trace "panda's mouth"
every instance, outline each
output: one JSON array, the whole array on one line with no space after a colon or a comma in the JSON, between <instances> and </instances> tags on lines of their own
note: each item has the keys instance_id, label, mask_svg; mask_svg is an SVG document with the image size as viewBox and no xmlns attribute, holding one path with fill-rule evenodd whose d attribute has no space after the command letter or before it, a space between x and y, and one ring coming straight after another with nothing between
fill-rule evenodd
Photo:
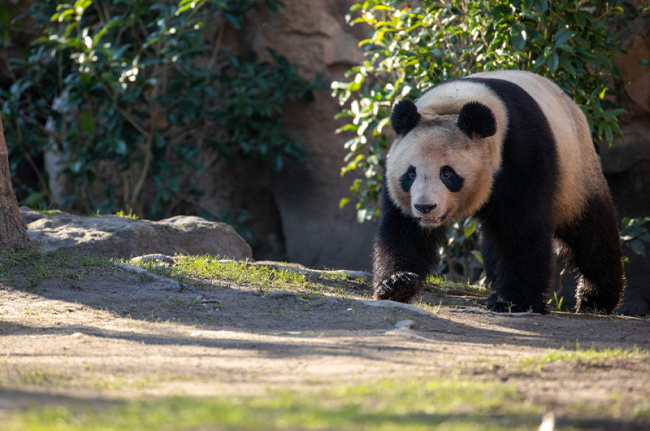
<instances>
[{"instance_id":1,"label":"panda's mouth","mask_svg":"<svg viewBox=\"0 0 650 431\"><path fill-rule=\"evenodd\" d=\"M437 216L422 217L418 218L419 222L424 226L434 226L442 224L447 218L449 211L441 216L435 217Z\"/></svg>"}]
</instances>

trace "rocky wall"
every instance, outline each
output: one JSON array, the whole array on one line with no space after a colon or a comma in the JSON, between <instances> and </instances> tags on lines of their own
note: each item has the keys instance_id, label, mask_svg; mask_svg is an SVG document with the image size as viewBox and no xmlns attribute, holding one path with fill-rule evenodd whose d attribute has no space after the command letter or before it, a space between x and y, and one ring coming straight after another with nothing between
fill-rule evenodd
<instances>
[{"instance_id":1,"label":"rocky wall","mask_svg":"<svg viewBox=\"0 0 650 431\"><path fill-rule=\"evenodd\" d=\"M622 94L620 100L622 105L628 112L622 116L620 124L623 131L623 138L618 140L610 147L601 145L601 154L602 166L615 202L620 217L639 217L650 216L650 68L639 65L641 60L650 60L650 18L640 17L628 25L620 34L626 52L619 55L615 63L625 80L619 88ZM626 307L633 307L636 313L650 313L650 257L635 255L630 249L623 249L624 253L629 259L625 266L628 285L624 301Z\"/></svg>"},{"instance_id":2,"label":"rocky wall","mask_svg":"<svg viewBox=\"0 0 650 431\"><path fill-rule=\"evenodd\" d=\"M346 195L353 178L349 175L341 178L340 172L346 152L343 145L350 138L333 132L344 124L333 117L341 110L337 100L331 97L330 88L323 88L315 92L315 99L311 102L300 101L287 104L284 109L283 122L287 134L296 136L305 146L307 151L305 163L291 163L279 174L272 175L270 185L280 216L287 260L311 266L340 267L362 269L369 269L372 240L376 227L373 223L359 224L356 220L356 211L353 204L339 210L339 200ZM266 47L270 47L297 65L299 73L310 80L318 76L325 82L344 79L344 74L350 67L363 61L363 55L357 44L366 34L366 29L349 27L345 21L345 15L353 2L332 0L307 1L303 0L287 0L277 15L263 8L251 11L247 17L248 22L244 30L247 46L264 56Z\"/></svg>"}]
</instances>

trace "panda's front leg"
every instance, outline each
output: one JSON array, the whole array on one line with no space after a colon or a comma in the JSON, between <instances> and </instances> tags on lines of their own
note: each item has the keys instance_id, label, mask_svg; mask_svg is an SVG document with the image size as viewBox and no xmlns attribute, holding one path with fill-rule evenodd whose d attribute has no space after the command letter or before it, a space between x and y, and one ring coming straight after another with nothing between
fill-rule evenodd
<instances>
[{"instance_id":1,"label":"panda's front leg","mask_svg":"<svg viewBox=\"0 0 650 431\"><path fill-rule=\"evenodd\" d=\"M373 263L373 277L374 299L388 299L403 302L410 302L419 293L426 278L432 270L436 268L440 260L438 249L446 237L444 227L434 228L423 228L415 218L406 216L396 207L385 192L379 230L374 244Z\"/></svg>"}]
</instances>

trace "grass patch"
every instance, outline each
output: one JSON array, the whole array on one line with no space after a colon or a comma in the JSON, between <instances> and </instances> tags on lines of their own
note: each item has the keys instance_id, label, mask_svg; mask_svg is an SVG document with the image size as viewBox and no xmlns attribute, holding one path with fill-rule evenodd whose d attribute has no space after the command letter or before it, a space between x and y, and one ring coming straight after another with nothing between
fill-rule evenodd
<instances>
[{"instance_id":1,"label":"grass patch","mask_svg":"<svg viewBox=\"0 0 650 431\"><path fill-rule=\"evenodd\" d=\"M461 283L449 281L445 276L433 274L427 277L426 282L431 290L442 295L449 295L486 296L490 293L486 288L479 285L471 284L469 281L465 283Z\"/></svg>"},{"instance_id":2,"label":"grass patch","mask_svg":"<svg viewBox=\"0 0 650 431\"><path fill-rule=\"evenodd\" d=\"M109 266L110 260L79 253L68 254L62 251L44 253L37 250L24 250L17 252L4 252L0 253L0 276L6 275L10 274L28 278L33 282L45 279L59 278L60 279L71 279L76 280L80 279L85 269Z\"/></svg>"},{"instance_id":3,"label":"grass patch","mask_svg":"<svg viewBox=\"0 0 650 431\"><path fill-rule=\"evenodd\" d=\"M253 264L249 261L221 260L217 257L208 255L200 256L176 256L174 265L168 266L150 262L125 261L125 262L142 268L152 273L162 276L172 278L183 283L211 286L216 280L244 287L251 287L261 291L276 290L287 290L300 292L308 294L334 294L345 297L350 296L350 288L368 288L362 280L351 280L342 273L334 272L321 272L317 274L307 274L294 270Z\"/></svg>"},{"instance_id":4,"label":"grass patch","mask_svg":"<svg viewBox=\"0 0 650 431\"><path fill-rule=\"evenodd\" d=\"M30 385L48 387L59 387L73 380L73 377L55 369L51 370L36 368L37 369L23 370L16 369L12 371L11 379L17 381L22 385Z\"/></svg>"},{"instance_id":5,"label":"grass patch","mask_svg":"<svg viewBox=\"0 0 650 431\"><path fill-rule=\"evenodd\" d=\"M127 218L134 220L138 220L139 218L133 211L132 209L129 209L129 212L127 213L121 210L116 213L116 215L120 217Z\"/></svg>"},{"instance_id":6,"label":"grass patch","mask_svg":"<svg viewBox=\"0 0 650 431\"><path fill-rule=\"evenodd\" d=\"M105 409L79 404L56 408L34 408L15 413L7 429L13 430L87 430L160 429L179 430L202 429L253 430L278 429L395 430L426 430L441 426L446 430L496 430L533 429L540 423L541 409L531 404L511 385L463 380L414 380L405 381L381 381L358 385L347 385L321 392L274 391L263 397L218 398L212 399L190 398L168 398L119 403Z\"/></svg>"},{"instance_id":7,"label":"grass patch","mask_svg":"<svg viewBox=\"0 0 650 431\"><path fill-rule=\"evenodd\" d=\"M520 360L520 364L525 368L536 368L540 371L543 365L555 362L567 362L574 361L585 368L602 367L608 360L625 359L631 359L648 358L650 355L647 350L641 349L636 346L632 348L606 348L600 349L592 348L584 350L577 345L575 350L567 350L563 349L557 350L551 350L542 356Z\"/></svg>"}]
</instances>

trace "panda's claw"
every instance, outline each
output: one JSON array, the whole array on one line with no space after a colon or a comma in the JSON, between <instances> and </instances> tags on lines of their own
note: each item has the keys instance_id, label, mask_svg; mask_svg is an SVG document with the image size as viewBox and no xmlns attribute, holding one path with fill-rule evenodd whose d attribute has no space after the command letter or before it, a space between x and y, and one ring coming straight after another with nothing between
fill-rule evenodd
<instances>
[{"instance_id":1,"label":"panda's claw","mask_svg":"<svg viewBox=\"0 0 650 431\"><path fill-rule=\"evenodd\" d=\"M422 284L422 278L417 274L409 272L402 272L394 274L380 282L375 288L374 297L376 299L387 299L402 302L410 302L419 291Z\"/></svg>"},{"instance_id":2,"label":"panda's claw","mask_svg":"<svg viewBox=\"0 0 650 431\"><path fill-rule=\"evenodd\" d=\"M375 290L375 299L385 298L383 297L388 296L390 295L390 294L394 289L391 285L391 279L386 279L380 284L382 285L377 286Z\"/></svg>"}]
</instances>

